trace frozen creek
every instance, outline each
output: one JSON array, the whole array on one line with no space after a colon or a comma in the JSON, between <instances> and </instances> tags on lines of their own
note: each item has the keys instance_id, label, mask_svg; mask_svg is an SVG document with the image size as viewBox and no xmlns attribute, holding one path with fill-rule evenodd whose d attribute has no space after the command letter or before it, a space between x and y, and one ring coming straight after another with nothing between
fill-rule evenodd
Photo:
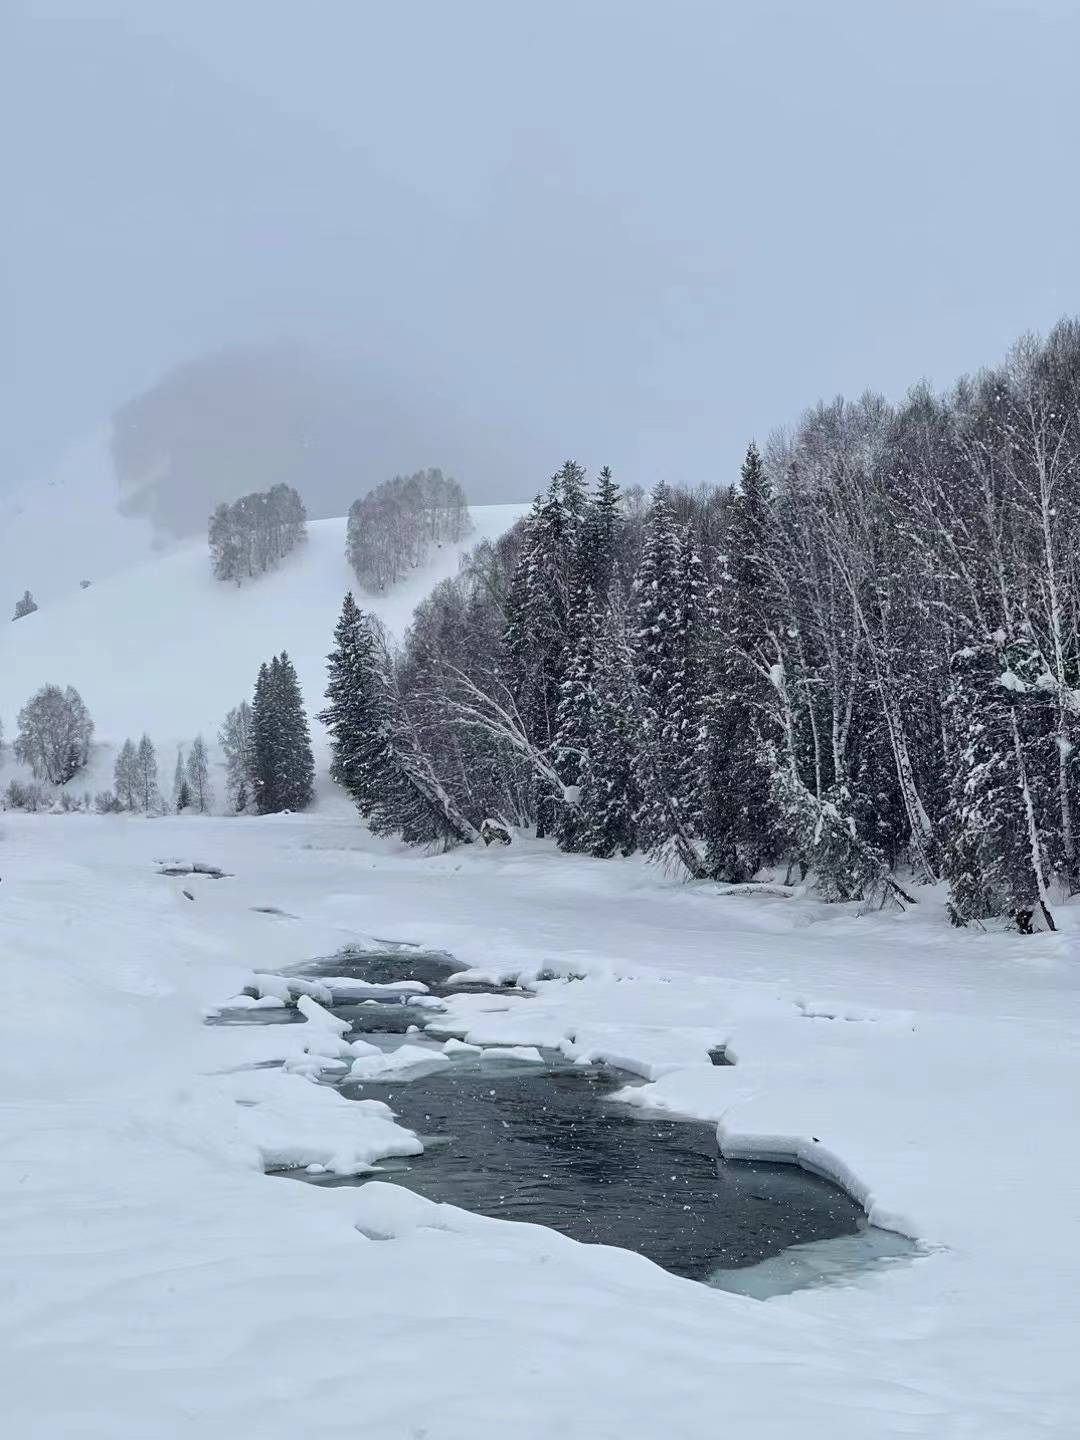
<instances>
[{"instance_id":1,"label":"frozen creek","mask_svg":"<svg viewBox=\"0 0 1080 1440\"><path fill-rule=\"evenodd\" d=\"M362 1039L408 1065L370 1074L330 1070L318 1077L349 1099L383 1101L423 1143L423 1154L384 1161L358 1174L338 1175L317 1167L283 1167L274 1173L321 1186L361 1185L375 1177L400 1184L425 1197L484 1215L548 1226L578 1241L626 1247L681 1276L761 1299L832 1281L872 1264L900 1260L915 1251L910 1241L867 1225L860 1207L840 1188L793 1165L730 1161L719 1156L714 1125L631 1108L610 1098L635 1078L604 1064L571 1064L557 1051L451 1045L449 1050L424 1027L438 1030L439 996L461 994L450 957L395 947L382 951L346 951L288 972L282 979L315 982L335 976L333 1015L349 1024L345 1039ZM224 1009L212 1019L217 1024L283 1024L304 1019L292 1004ZM424 989L361 997L341 994L337 986L350 983L388 987L418 984ZM506 993L506 987L473 984L471 991Z\"/></svg>"}]
</instances>

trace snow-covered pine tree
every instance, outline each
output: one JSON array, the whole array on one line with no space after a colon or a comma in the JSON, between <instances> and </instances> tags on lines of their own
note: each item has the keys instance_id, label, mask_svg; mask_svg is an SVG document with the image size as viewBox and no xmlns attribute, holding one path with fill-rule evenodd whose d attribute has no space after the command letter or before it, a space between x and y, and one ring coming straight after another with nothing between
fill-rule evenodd
<instances>
[{"instance_id":1,"label":"snow-covered pine tree","mask_svg":"<svg viewBox=\"0 0 1080 1440\"><path fill-rule=\"evenodd\" d=\"M576 529L584 520L589 504L589 500L585 469L577 463L568 459L555 477L563 510L571 530Z\"/></svg>"},{"instance_id":2,"label":"snow-covered pine tree","mask_svg":"<svg viewBox=\"0 0 1080 1440\"><path fill-rule=\"evenodd\" d=\"M576 823L578 848L600 858L633 853L637 846L637 815L640 805L635 765L638 737L635 723L634 696L636 681L625 613L618 595L613 594L608 610L599 619L590 686L591 728L581 769L579 813Z\"/></svg>"},{"instance_id":3,"label":"snow-covered pine tree","mask_svg":"<svg viewBox=\"0 0 1080 1440\"><path fill-rule=\"evenodd\" d=\"M159 814L162 808L156 752L152 740L145 732L141 738L136 751L134 772L135 778L136 807L146 814Z\"/></svg>"},{"instance_id":4,"label":"snow-covered pine tree","mask_svg":"<svg viewBox=\"0 0 1080 1440\"><path fill-rule=\"evenodd\" d=\"M633 639L633 658L637 689L635 708L638 718L637 786L640 798L637 825L641 847L657 854L669 840L671 807L675 791L676 754L672 748L668 725L680 661L678 580L680 548L668 487L661 482L654 491L645 522L641 559L633 588L636 627Z\"/></svg>"},{"instance_id":5,"label":"snow-covered pine tree","mask_svg":"<svg viewBox=\"0 0 1080 1440\"><path fill-rule=\"evenodd\" d=\"M244 701L229 711L219 733L219 739L226 761L226 783L227 801L235 814L242 814L248 807L253 781L253 753L252 710L248 702Z\"/></svg>"},{"instance_id":6,"label":"snow-covered pine tree","mask_svg":"<svg viewBox=\"0 0 1080 1440\"><path fill-rule=\"evenodd\" d=\"M252 709L253 755L256 805L260 814L301 810L311 801L314 783L314 764L306 715L296 673L287 651L260 667Z\"/></svg>"},{"instance_id":7,"label":"snow-covered pine tree","mask_svg":"<svg viewBox=\"0 0 1080 1440\"><path fill-rule=\"evenodd\" d=\"M479 832L464 816L436 774L429 755L418 742L415 729L397 687L394 666L378 622L351 603L351 595L346 599L336 632L338 643L330 657L329 705L320 717L331 731L335 755L336 777L352 796L373 834L400 834L409 843L448 845L476 840Z\"/></svg>"},{"instance_id":8,"label":"snow-covered pine tree","mask_svg":"<svg viewBox=\"0 0 1080 1440\"><path fill-rule=\"evenodd\" d=\"M188 802L198 813L205 814L211 810L213 803L213 791L209 771L209 758L206 744L201 734L197 734L193 742L187 760L184 778L188 793Z\"/></svg>"},{"instance_id":9,"label":"snow-covered pine tree","mask_svg":"<svg viewBox=\"0 0 1080 1440\"><path fill-rule=\"evenodd\" d=\"M705 803L706 706L709 683L708 653L714 619L706 578L693 526L687 524L681 535L675 593L676 669L668 701L661 742L664 753L671 756L670 771L673 800L688 831L695 836L701 835Z\"/></svg>"},{"instance_id":10,"label":"snow-covered pine tree","mask_svg":"<svg viewBox=\"0 0 1080 1440\"><path fill-rule=\"evenodd\" d=\"M710 873L729 882L742 882L779 857L781 840L772 789L770 756L779 742L779 732L773 718L777 686L767 678L775 656L769 641L779 623L768 552L772 529L771 488L757 447L751 442L742 467L740 488L731 496L721 566L713 604L718 617L712 660L712 685L706 701L706 777L703 825Z\"/></svg>"},{"instance_id":11,"label":"snow-covered pine tree","mask_svg":"<svg viewBox=\"0 0 1080 1440\"><path fill-rule=\"evenodd\" d=\"M564 486L562 472L552 478L545 496L538 496L526 523L525 536L507 602L507 623L504 638L507 681L530 743L543 755L550 754L555 735L563 669L567 659L568 618L572 600L574 543L578 526L578 518L567 511L563 498ZM556 813L556 801L546 787L535 787L533 807L538 836L549 832Z\"/></svg>"},{"instance_id":12,"label":"snow-covered pine tree","mask_svg":"<svg viewBox=\"0 0 1080 1440\"><path fill-rule=\"evenodd\" d=\"M117 800L122 809L130 811L138 808L138 771L136 747L131 738L126 738L117 756L114 766L114 792Z\"/></svg>"},{"instance_id":13,"label":"snow-covered pine tree","mask_svg":"<svg viewBox=\"0 0 1080 1440\"><path fill-rule=\"evenodd\" d=\"M287 653L283 651L280 657L280 702L284 731L284 767L282 796L285 808L296 811L305 808L312 800L314 789L314 763L307 717L296 671Z\"/></svg>"},{"instance_id":14,"label":"snow-covered pine tree","mask_svg":"<svg viewBox=\"0 0 1080 1440\"><path fill-rule=\"evenodd\" d=\"M37 611L39 607L35 601L30 591L26 590L21 598L16 603L13 619L17 620Z\"/></svg>"},{"instance_id":15,"label":"snow-covered pine tree","mask_svg":"<svg viewBox=\"0 0 1080 1440\"><path fill-rule=\"evenodd\" d=\"M356 770L368 753L368 729L379 721L372 708L372 687L369 680L375 660L375 634L349 591L346 595L334 634L335 645L328 658L327 704L318 717L330 732L332 757L330 771L332 777L355 799L359 798L362 777Z\"/></svg>"},{"instance_id":16,"label":"snow-covered pine tree","mask_svg":"<svg viewBox=\"0 0 1080 1440\"><path fill-rule=\"evenodd\" d=\"M586 832L580 806L582 780L589 753L597 738L598 705L594 683L598 643L602 615L591 588L588 584L577 598L570 624L574 639L561 683L556 719L556 733L553 746L554 762L560 777L577 803L561 805L558 810L557 833L560 848L569 851L581 850Z\"/></svg>"},{"instance_id":17,"label":"snow-covered pine tree","mask_svg":"<svg viewBox=\"0 0 1080 1440\"><path fill-rule=\"evenodd\" d=\"M191 806L191 794L187 778L182 747L178 746L176 764L174 772L172 797L174 811L179 814Z\"/></svg>"},{"instance_id":18,"label":"snow-covered pine tree","mask_svg":"<svg viewBox=\"0 0 1080 1440\"><path fill-rule=\"evenodd\" d=\"M285 807L279 796L279 779L282 747L280 718L277 703L277 678L280 667L279 660L275 656L270 663L262 662L257 676L251 709L252 759L252 779L254 803L259 814L275 813Z\"/></svg>"},{"instance_id":19,"label":"snow-covered pine tree","mask_svg":"<svg viewBox=\"0 0 1080 1440\"><path fill-rule=\"evenodd\" d=\"M618 559L622 528L621 497L610 470L605 466L598 478L596 494L586 506L578 527L573 553L571 595L571 630L574 611L578 609L587 590L591 591L597 606L603 607L614 577L615 567Z\"/></svg>"}]
</instances>

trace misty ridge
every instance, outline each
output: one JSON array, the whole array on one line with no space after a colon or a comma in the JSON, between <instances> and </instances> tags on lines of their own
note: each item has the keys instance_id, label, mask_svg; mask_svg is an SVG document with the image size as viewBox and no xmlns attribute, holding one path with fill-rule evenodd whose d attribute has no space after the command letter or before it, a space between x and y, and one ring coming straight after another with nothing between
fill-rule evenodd
<instances>
[{"instance_id":1,"label":"misty ridge","mask_svg":"<svg viewBox=\"0 0 1080 1440\"><path fill-rule=\"evenodd\" d=\"M387 405L374 387L367 387L345 366L307 346L285 340L262 344L238 344L203 356L170 370L154 385L131 398L113 414L111 429L111 456L116 475L119 508L124 514L149 518L160 537L185 538L202 532L216 506L283 485L299 491L312 520L342 515L358 497L388 479Z\"/></svg>"}]
</instances>

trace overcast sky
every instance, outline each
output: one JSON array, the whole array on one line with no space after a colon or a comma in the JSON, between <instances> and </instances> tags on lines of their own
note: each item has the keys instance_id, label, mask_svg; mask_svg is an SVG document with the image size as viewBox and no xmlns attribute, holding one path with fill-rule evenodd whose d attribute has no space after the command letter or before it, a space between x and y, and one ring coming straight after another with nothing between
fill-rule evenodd
<instances>
[{"instance_id":1,"label":"overcast sky","mask_svg":"<svg viewBox=\"0 0 1080 1440\"><path fill-rule=\"evenodd\" d=\"M399 3L377 0L105 0L95 4L0 0L5 174L2 239L6 288L2 488L41 471L121 401L175 363L226 342L301 335L379 383L400 416L399 469L434 463L456 471L477 498L527 497L566 456L615 467L626 482L730 480L747 440L791 419L815 398L872 387L896 398L920 375L940 384L999 355L1015 335L1080 309L1076 148L1080 127L1080 6L1072 0L857 0L667 0Z\"/></svg>"}]
</instances>

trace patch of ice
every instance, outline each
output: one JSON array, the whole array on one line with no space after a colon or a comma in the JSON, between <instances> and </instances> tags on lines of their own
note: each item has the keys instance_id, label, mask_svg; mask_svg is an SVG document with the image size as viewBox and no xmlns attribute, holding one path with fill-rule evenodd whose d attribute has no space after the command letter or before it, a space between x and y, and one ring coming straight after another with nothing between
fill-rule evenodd
<instances>
[{"instance_id":1,"label":"patch of ice","mask_svg":"<svg viewBox=\"0 0 1080 1440\"><path fill-rule=\"evenodd\" d=\"M375 1055L359 1057L353 1061L350 1074L355 1079L369 1079L402 1078L411 1073L437 1068L450 1063L449 1058L443 1051L413 1044L406 1044L390 1051L380 1051Z\"/></svg>"},{"instance_id":2,"label":"patch of ice","mask_svg":"<svg viewBox=\"0 0 1080 1440\"><path fill-rule=\"evenodd\" d=\"M443 1053L449 1055L477 1055L482 1053L482 1047L464 1042L454 1038L448 1038L442 1046Z\"/></svg>"},{"instance_id":3,"label":"patch of ice","mask_svg":"<svg viewBox=\"0 0 1080 1440\"><path fill-rule=\"evenodd\" d=\"M482 1059L495 1059L512 1060L520 1063L543 1064L544 1059L540 1051L534 1046L493 1046L482 1049L481 1055Z\"/></svg>"}]
</instances>

